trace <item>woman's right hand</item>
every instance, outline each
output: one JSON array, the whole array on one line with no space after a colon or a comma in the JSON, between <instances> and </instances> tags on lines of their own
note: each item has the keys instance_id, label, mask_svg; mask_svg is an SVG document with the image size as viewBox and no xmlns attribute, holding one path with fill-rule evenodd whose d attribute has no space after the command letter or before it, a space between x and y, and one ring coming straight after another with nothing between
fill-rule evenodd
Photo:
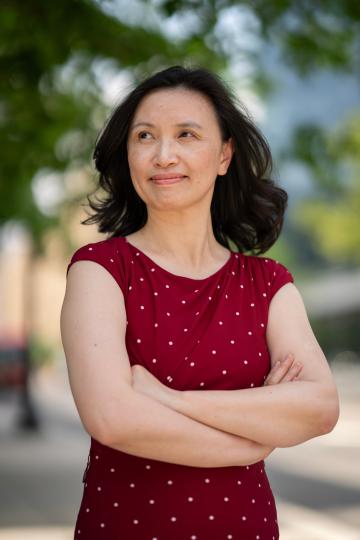
<instances>
[{"instance_id":1,"label":"woman's right hand","mask_svg":"<svg viewBox=\"0 0 360 540\"><path fill-rule=\"evenodd\" d=\"M296 381L301 370L303 366L299 361L295 361L294 355L290 353L281 361L277 361L271 369L269 373L264 382L264 386L267 385L272 385L281 383L286 382Z\"/></svg>"}]
</instances>

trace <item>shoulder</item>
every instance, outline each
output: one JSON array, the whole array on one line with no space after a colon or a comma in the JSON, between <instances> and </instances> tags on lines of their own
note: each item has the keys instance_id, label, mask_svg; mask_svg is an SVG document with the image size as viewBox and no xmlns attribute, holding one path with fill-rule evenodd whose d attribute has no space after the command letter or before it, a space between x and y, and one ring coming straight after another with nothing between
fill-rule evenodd
<instances>
[{"instance_id":1,"label":"shoulder","mask_svg":"<svg viewBox=\"0 0 360 540\"><path fill-rule=\"evenodd\" d=\"M67 276L71 266L78 261L91 261L100 265L108 271L115 280L125 295L126 287L126 260L125 243L123 237L110 237L103 240L89 243L79 247L73 254L68 265L67 264L66 274Z\"/></svg>"},{"instance_id":2,"label":"shoulder","mask_svg":"<svg viewBox=\"0 0 360 540\"><path fill-rule=\"evenodd\" d=\"M278 260L267 256L261 256L241 254L241 259L245 271L249 273L257 286L262 286L265 292L264 296L268 297L269 303L277 291L285 284L294 282L294 277L290 270L282 263Z\"/></svg>"}]
</instances>

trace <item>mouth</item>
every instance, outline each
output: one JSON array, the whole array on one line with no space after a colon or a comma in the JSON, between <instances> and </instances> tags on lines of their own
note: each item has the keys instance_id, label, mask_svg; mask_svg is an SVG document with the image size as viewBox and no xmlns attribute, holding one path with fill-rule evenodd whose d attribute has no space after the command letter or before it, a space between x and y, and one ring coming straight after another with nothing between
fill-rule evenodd
<instances>
[{"instance_id":1,"label":"mouth","mask_svg":"<svg viewBox=\"0 0 360 540\"><path fill-rule=\"evenodd\" d=\"M165 185L177 183L183 180L188 177L181 175L171 175L157 176L157 175L153 177L150 180L156 184L161 185Z\"/></svg>"}]
</instances>

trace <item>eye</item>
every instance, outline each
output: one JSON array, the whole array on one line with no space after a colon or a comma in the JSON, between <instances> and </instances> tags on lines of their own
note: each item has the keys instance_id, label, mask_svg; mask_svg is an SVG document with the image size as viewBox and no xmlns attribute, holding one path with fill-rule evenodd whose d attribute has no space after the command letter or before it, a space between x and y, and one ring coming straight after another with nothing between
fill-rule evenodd
<instances>
[{"instance_id":1,"label":"eye","mask_svg":"<svg viewBox=\"0 0 360 540\"><path fill-rule=\"evenodd\" d=\"M139 139L143 139L145 138L141 136L145 134L150 134L150 133L146 131L143 131L139 133L138 136Z\"/></svg>"},{"instance_id":2,"label":"eye","mask_svg":"<svg viewBox=\"0 0 360 540\"><path fill-rule=\"evenodd\" d=\"M193 138L194 134L192 132L188 131L184 131L180 133L182 134L181 135L185 134L183 133L191 135ZM188 138L190 137L186 137L184 138Z\"/></svg>"}]
</instances>

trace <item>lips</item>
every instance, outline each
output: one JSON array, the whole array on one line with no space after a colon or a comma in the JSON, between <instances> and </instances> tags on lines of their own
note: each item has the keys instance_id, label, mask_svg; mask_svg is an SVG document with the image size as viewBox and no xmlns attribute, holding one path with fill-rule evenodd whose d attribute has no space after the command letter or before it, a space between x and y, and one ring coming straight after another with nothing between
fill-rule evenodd
<instances>
[{"instance_id":1,"label":"lips","mask_svg":"<svg viewBox=\"0 0 360 540\"><path fill-rule=\"evenodd\" d=\"M151 179L154 183L163 185L168 184L172 184L180 181L187 177L187 176L179 174L174 173L170 174L162 174L154 175Z\"/></svg>"}]
</instances>

